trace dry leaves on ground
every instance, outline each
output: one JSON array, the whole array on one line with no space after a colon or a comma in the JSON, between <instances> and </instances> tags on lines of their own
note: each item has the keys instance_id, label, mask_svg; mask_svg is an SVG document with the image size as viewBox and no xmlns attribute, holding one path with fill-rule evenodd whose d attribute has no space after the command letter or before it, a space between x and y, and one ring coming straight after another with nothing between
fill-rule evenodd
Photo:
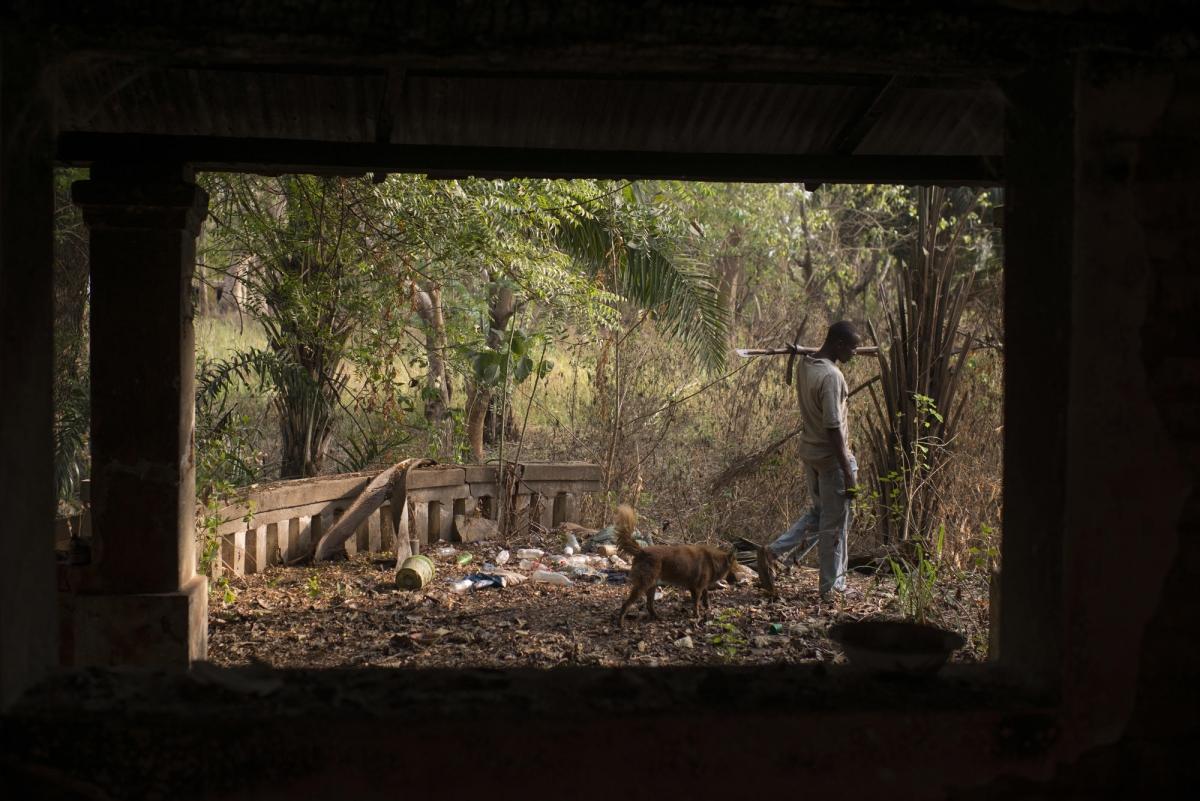
<instances>
[{"instance_id":1,"label":"dry leaves on ground","mask_svg":"<svg viewBox=\"0 0 1200 801\"><path fill-rule=\"evenodd\" d=\"M643 608L619 630L614 617L627 591L624 585L576 583L566 587L528 581L518 585L454 593L450 585L494 558L500 547L490 542L456 546L453 554L438 555L439 545L427 551L438 567L433 584L420 591L404 591L394 588L394 559L366 556L312 567L282 568L217 584L210 604L209 659L225 666L258 662L277 667L550 667L567 664L601 665L756 664L843 660L825 633L832 622L895 614L895 595L890 580L851 574L849 597L830 603L817 602L815 569L800 566L776 575L779 599L769 600L754 581L711 592L711 612L701 621L690 620L687 592L668 587L657 605L660 621L645 620ZM969 644L955 656L956 660L980 660L986 636L986 591L968 582L944 588L940 623L963 633ZM455 564L462 552L473 554L468 565Z\"/></svg>"}]
</instances>

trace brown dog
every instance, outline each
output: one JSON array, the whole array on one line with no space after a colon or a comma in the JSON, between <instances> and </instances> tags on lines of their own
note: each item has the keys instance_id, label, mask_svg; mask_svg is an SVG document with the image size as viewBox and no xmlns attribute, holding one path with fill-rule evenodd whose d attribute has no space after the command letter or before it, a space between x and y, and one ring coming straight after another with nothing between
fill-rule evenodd
<instances>
[{"instance_id":1,"label":"brown dog","mask_svg":"<svg viewBox=\"0 0 1200 801\"><path fill-rule=\"evenodd\" d=\"M724 551L716 547L704 545L640 546L634 540L632 535L636 525L636 513L630 506L622 505L617 509L615 524L616 534L622 550L634 555L630 574L630 593L619 611L617 625L621 628L629 608L644 594L649 619L658 620L654 607L655 588L659 581L688 589L692 596L694 618L700 618L700 606L708 607L708 592L710 585L727 576L735 580L735 550Z\"/></svg>"}]
</instances>

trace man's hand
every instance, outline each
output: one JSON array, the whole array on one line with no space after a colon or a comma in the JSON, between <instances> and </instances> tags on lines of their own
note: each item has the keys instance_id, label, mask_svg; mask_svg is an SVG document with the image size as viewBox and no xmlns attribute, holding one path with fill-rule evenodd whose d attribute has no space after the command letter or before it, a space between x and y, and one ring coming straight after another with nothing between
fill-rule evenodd
<instances>
[{"instance_id":1,"label":"man's hand","mask_svg":"<svg viewBox=\"0 0 1200 801\"><path fill-rule=\"evenodd\" d=\"M844 487L843 496L849 499L857 498L858 486L854 474L852 473L844 473Z\"/></svg>"}]
</instances>

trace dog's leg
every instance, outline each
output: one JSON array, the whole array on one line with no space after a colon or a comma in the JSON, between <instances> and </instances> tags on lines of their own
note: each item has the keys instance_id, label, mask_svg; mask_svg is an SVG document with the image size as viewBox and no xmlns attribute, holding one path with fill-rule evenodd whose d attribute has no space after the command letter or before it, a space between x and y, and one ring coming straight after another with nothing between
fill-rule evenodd
<instances>
[{"instance_id":1,"label":"dog's leg","mask_svg":"<svg viewBox=\"0 0 1200 801\"><path fill-rule=\"evenodd\" d=\"M703 591L695 588L690 589L692 601L692 619L700 619L700 607Z\"/></svg>"},{"instance_id":2,"label":"dog's leg","mask_svg":"<svg viewBox=\"0 0 1200 801\"><path fill-rule=\"evenodd\" d=\"M622 628L629 608L635 601L639 593L636 587L631 590L629 595L622 605L618 615L617 624L618 628Z\"/></svg>"},{"instance_id":3,"label":"dog's leg","mask_svg":"<svg viewBox=\"0 0 1200 801\"><path fill-rule=\"evenodd\" d=\"M703 590L701 597L701 602L706 610L710 608L709 599L709 591L707 588Z\"/></svg>"},{"instance_id":4,"label":"dog's leg","mask_svg":"<svg viewBox=\"0 0 1200 801\"><path fill-rule=\"evenodd\" d=\"M659 620L654 608L654 598L656 587L652 584L646 592L646 606L649 620Z\"/></svg>"}]
</instances>

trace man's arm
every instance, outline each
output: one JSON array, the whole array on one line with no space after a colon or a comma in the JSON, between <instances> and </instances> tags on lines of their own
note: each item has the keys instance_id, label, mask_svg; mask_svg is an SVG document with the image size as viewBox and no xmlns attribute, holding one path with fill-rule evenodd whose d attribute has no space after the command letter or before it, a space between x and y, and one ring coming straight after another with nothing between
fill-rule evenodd
<instances>
[{"instance_id":1,"label":"man's arm","mask_svg":"<svg viewBox=\"0 0 1200 801\"><path fill-rule=\"evenodd\" d=\"M850 455L842 430L838 428L827 428L826 430L829 441L837 456L843 473L845 485L845 496L853 497L857 488L854 472L851 466Z\"/></svg>"}]
</instances>

